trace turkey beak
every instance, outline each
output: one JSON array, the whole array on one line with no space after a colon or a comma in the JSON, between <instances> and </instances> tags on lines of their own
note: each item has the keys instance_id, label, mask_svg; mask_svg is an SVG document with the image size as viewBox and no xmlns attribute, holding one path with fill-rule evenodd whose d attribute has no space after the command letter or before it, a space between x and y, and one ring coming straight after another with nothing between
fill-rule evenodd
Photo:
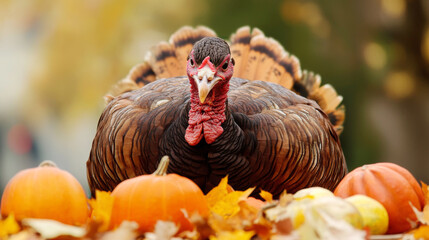
<instances>
[{"instance_id":1,"label":"turkey beak","mask_svg":"<svg viewBox=\"0 0 429 240\"><path fill-rule=\"evenodd\" d=\"M207 77L205 76L203 76L203 78L198 85L199 94L199 98L201 103L204 103L206 98L209 93L210 90L208 84Z\"/></svg>"},{"instance_id":2,"label":"turkey beak","mask_svg":"<svg viewBox=\"0 0 429 240\"><path fill-rule=\"evenodd\" d=\"M196 83L198 88L199 94L200 103L204 103L208 95L212 89L221 78L219 77L214 78L214 74L216 74L209 68L211 67L207 66L207 65L197 71L199 72L195 76L194 74L194 79Z\"/></svg>"}]
</instances>

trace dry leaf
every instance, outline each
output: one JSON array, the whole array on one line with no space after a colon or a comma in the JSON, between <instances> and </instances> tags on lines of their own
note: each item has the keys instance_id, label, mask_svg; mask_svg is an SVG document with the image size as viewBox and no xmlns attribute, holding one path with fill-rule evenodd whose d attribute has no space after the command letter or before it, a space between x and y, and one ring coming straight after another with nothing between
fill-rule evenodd
<instances>
[{"instance_id":1,"label":"dry leaf","mask_svg":"<svg viewBox=\"0 0 429 240\"><path fill-rule=\"evenodd\" d=\"M240 211L240 207L238 204L239 201L243 200L249 196L254 189L255 188L252 188L245 191L236 191L229 193L221 199L214 204L211 208L211 211L214 213L224 217L224 218L228 218L233 216L239 212Z\"/></svg>"},{"instance_id":2,"label":"dry leaf","mask_svg":"<svg viewBox=\"0 0 429 240\"><path fill-rule=\"evenodd\" d=\"M90 199L89 202L91 206L92 210L91 219L101 222L102 224L99 229L99 231L104 231L108 230L109 225L113 206L113 198L110 194L109 192L102 191L96 190L96 198L94 199Z\"/></svg>"},{"instance_id":3,"label":"dry leaf","mask_svg":"<svg viewBox=\"0 0 429 240\"><path fill-rule=\"evenodd\" d=\"M20 226L19 225L16 221L13 213L11 213L6 219L0 220L0 239L5 238L9 235L12 234L16 233L20 230Z\"/></svg>"},{"instance_id":4,"label":"dry leaf","mask_svg":"<svg viewBox=\"0 0 429 240\"><path fill-rule=\"evenodd\" d=\"M123 221L120 226L113 231L105 233L101 238L101 240L135 240L138 235L137 230L139 225L135 222L127 221Z\"/></svg>"},{"instance_id":5,"label":"dry leaf","mask_svg":"<svg viewBox=\"0 0 429 240\"><path fill-rule=\"evenodd\" d=\"M36 219L28 218L22 220L23 225L28 226L32 228L42 236L42 237L47 239L54 238L61 236L70 236L78 238L83 237L86 233L86 228L80 227L64 224L60 222L54 220L46 219Z\"/></svg>"},{"instance_id":6,"label":"dry leaf","mask_svg":"<svg viewBox=\"0 0 429 240\"><path fill-rule=\"evenodd\" d=\"M366 232L362 230L357 229L345 220L354 218L354 216L358 217L357 219L361 220L358 212L354 209L355 213L349 209L343 200L335 197L326 197L310 201L309 207L304 210L304 214L305 220L298 229L301 239L306 240L322 240L326 239L333 240L340 240L344 239L355 240L362 240L366 239Z\"/></svg>"},{"instance_id":7,"label":"dry leaf","mask_svg":"<svg viewBox=\"0 0 429 240\"><path fill-rule=\"evenodd\" d=\"M267 202L271 202L273 201L273 197L271 193L267 192L268 191L260 190L262 191L258 194Z\"/></svg>"},{"instance_id":8,"label":"dry leaf","mask_svg":"<svg viewBox=\"0 0 429 240\"><path fill-rule=\"evenodd\" d=\"M225 177L220 181L219 185L212 189L206 196L207 201L211 212L221 216L227 218L231 217L238 213L240 209L238 202L246 198L253 192L254 188L251 188L245 191L230 191L227 183L228 179L229 178Z\"/></svg>"},{"instance_id":9,"label":"dry leaf","mask_svg":"<svg viewBox=\"0 0 429 240\"><path fill-rule=\"evenodd\" d=\"M228 190L228 183L227 185L228 180L228 176L227 176L223 178L218 185L219 186L214 187L206 196L207 201L209 206L209 208L211 208L215 205L229 193Z\"/></svg>"},{"instance_id":10,"label":"dry leaf","mask_svg":"<svg viewBox=\"0 0 429 240\"><path fill-rule=\"evenodd\" d=\"M255 233L251 231L235 230L237 231L227 232L221 232L217 235L219 236L210 236L209 240L233 240L231 239L238 240L250 240L254 234Z\"/></svg>"},{"instance_id":11,"label":"dry leaf","mask_svg":"<svg viewBox=\"0 0 429 240\"><path fill-rule=\"evenodd\" d=\"M174 239L176 238L172 238L178 233L179 227L174 223L170 221L163 221L159 220L156 224L153 232L146 233L145 236L147 240L167 240Z\"/></svg>"},{"instance_id":12,"label":"dry leaf","mask_svg":"<svg viewBox=\"0 0 429 240\"><path fill-rule=\"evenodd\" d=\"M426 226L421 226L417 229L414 232L414 238L417 239L429 239L429 226L424 225Z\"/></svg>"},{"instance_id":13,"label":"dry leaf","mask_svg":"<svg viewBox=\"0 0 429 240\"><path fill-rule=\"evenodd\" d=\"M24 230L23 230L6 238L8 240L46 240L40 236L32 229L26 229Z\"/></svg>"}]
</instances>

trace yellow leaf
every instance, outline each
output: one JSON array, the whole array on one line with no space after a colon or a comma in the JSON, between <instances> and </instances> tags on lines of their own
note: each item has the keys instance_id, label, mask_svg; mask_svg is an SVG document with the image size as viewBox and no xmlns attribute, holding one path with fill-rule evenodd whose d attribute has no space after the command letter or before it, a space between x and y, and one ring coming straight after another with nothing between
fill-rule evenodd
<instances>
[{"instance_id":1,"label":"yellow leaf","mask_svg":"<svg viewBox=\"0 0 429 240\"><path fill-rule=\"evenodd\" d=\"M209 240L232 240L230 239L239 240L250 240L254 234L254 232L253 231L249 231L237 230L238 231L226 232L220 232L217 237L215 236L210 236Z\"/></svg>"},{"instance_id":2,"label":"yellow leaf","mask_svg":"<svg viewBox=\"0 0 429 240\"><path fill-rule=\"evenodd\" d=\"M213 213L217 214L225 218L228 218L235 215L240 209L238 202L245 199L253 192L254 188L247 189L246 191L230 191L231 187L227 184L229 178L225 177L220 181L219 185L212 189L206 196L207 201L210 209Z\"/></svg>"},{"instance_id":3,"label":"yellow leaf","mask_svg":"<svg viewBox=\"0 0 429 240\"><path fill-rule=\"evenodd\" d=\"M96 198L90 200L90 204L92 208L91 220L92 219L101 222L102 224L99 230L100 231L106 231L108 228L111 216L112 209L113 205L113 198L110 194L109 192L99 191L97 189L96 194Z\"/></svg>"},{"instance_id":4,"label":"yellow leaf","mask_svg":"<svg viewBox=\"0 0 429 240\"><path fill-rule=\"evenodd\" d=\"M212 212L217 214L226 218L233 216L240 211L240 206L238 205L239 201L243 200L249 196L254 189L255 188L251 188L245 191L236 191L229 193L223 197L223 198L218 201L210 208Z\"/></svg>"},{"instance_id":5,"label":"yellow leaf","mask_svg":"<svg viewBox=\"0 0 429 240\"><path fill-rule=\"evenodd\" d=\"M212 189L206 196L207 201L210 208L211 208L219 201L225 197L228 193L228 183L227 185L228 180L228 176L226 176L220 181L219 185Z\"/></svg>"},{"instance_id":6,"label":"yellow leaf","mask_svg":"<svg viewBox=\"0 0 429 240\"><path fill-rule=\"evenodd\" d=\"M17 233L20 229L20 227L16 221L13 213L11 213L6 219L2 220L0 220L0 239L5 238L9 235L12 234Z\"/></svg>"},{"instance_id":7,"label":"yellow leaf","mask_svg":"<svg viewBox=\"0 0 429 240\"><path fill-rule=\"evenodd\" d=\"M273 197L271 193L267 192L268 191L261 190L260 194L259 194L266 202L270 202L273 201Z\"/></svg>"},{"instance_id":8,"label":"yellow leaf","mask_svg":"<svg viewBox=\"0 0 429 240\"><path fill-rule=\"evenodd\" d=\"M429 226L428 226L424 225L426 226L421 226L416 230L415 230L414 234L414 238L417 239L429 239Z\"/></svg>"}]
</instances>

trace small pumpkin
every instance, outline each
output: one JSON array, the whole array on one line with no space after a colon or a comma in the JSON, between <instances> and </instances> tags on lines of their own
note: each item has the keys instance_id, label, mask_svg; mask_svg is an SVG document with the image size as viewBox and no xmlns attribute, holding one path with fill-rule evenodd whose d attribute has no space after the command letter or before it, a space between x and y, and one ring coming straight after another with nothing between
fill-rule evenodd
<instances>
[{"instance_id":1,"label":"small pumpkin","mask_svg":"<svg viewBox=\"0 0 429 240\"><path fill-rule=\"evenodd\" d=\"M15 218L19 220L26 218L38 218L55 220L66 224L75 225L82 225L86 223L89 215L89 209L86 195L82 187L75 177L66 171L59 169L52 161L44 161L38 167L23 170L17 173L7 184L1 200L1 214L4 216L14 213Z\"/></svg>"},{"instance_id":2,"label":"small pumpkin","mask_svg":"<svg viewBox=\"0 0 429 240\"><path fill-rule=\"evenodd\" d=\"M123 220L136 221L139 225L139 231L144 232L153 231L155 225L158 220L171 221L175 223L179 226L179 231L192 230L193 226L186 215L191 216L196 212L203 216L207 216L209 212L207 203L203 193L197 185L190 179L174 174L166 174L169 162L169 158L165 155L161 160L157 170L151 175L142 175L124 181L117 185L112 194L114 199L110 225L111 228L119 226Z\"/></svg>"},{"instance_id":3,"label":"small pumpkin","mask_svg":"<svg viewBox=\"0 0 429 240\"><path fill-rule=\"evenodd\" d=\"M421 187L411 173L401 166L391 163L384 162L361 166L347 174L334 191L334 195L344 198L359 194L363 194L380 202L387 210L389 217L389 226L387 232L388 234L401 233L409 230L413 227L409 221L416 222L416 217L410 205L410 203L420 211L421 211L424 205L424 196Z\"/></svg>"}]
</instances>

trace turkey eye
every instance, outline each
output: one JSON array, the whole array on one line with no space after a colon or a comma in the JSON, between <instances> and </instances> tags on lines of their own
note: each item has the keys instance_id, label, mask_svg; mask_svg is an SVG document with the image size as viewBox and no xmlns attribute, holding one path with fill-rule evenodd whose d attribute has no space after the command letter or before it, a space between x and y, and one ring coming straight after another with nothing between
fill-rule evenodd
<instances>
[{"instance_id":1,"label":"turkey eye","mask_svg":"<svg viewBox=\"0 0 429 240\"><path fill-rule=\"evenodd\" d=\"M193 59L190 59L190 65L193 66L194 66L194 62Z\"/></svg>"},{"instance_id":2,"label":"turkey eye","mask_svg":"<svg viewBox=\"0 0 429 240\"><path fill-rule=\"evenodd\" d=\"M228 61L227 61L223 64L222 69L225 70L228 68Z\"/></svg>"}]
</instances>

